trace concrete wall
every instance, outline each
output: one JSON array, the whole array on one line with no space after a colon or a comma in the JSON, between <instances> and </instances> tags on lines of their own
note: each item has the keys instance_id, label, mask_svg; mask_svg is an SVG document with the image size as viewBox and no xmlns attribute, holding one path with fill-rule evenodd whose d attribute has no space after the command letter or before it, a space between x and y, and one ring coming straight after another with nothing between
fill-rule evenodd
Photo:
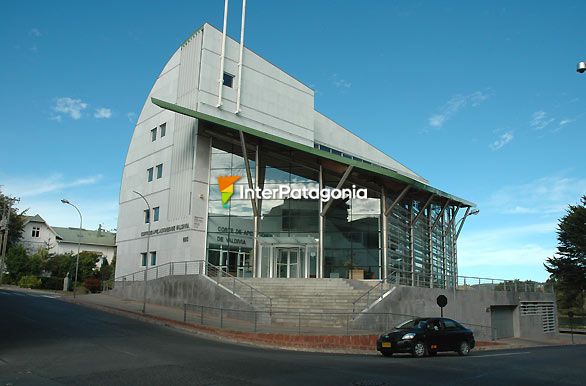
<instances>
[{"instance_id":1,"label":"concrete wall","mask_svg":"<svg viewBox=\"0 0 586 386\"><path fill-rule=\"evenodd\" d=\"M448 303L444 310L444 317L451 318L462 323L474 331L476 339L483 340L492 339L491 317L490 306L518 306L521 300L555 300L553 294L500 291L494 291L488 288L481 288L474 290L461 290L457 291L403 286L396 286L395 290L378 304L371 309L368 314L364 314L357 318L354 323L358 326L369 326L383 330L387 330L412 317L440 317L440 309L437 305L436 300L439 295L446 295ZM536 339L552 336L543 332L541 320L535 326L536 321L525 316L519 317L518 307L514 310L513 319L515 336ZM388 313L392 315L375 315L379 313Z\"/></svg>"},{"instance_id":2,"label":"concrete wall","mask_svg":"<svg viewBox=\"0 0 586 386\"><path fill-rule=\"evenodd\" d=\"M183 307L184 303L202 306L249 311L253 309L249 303L244 301L216 284L214 281L202 275L187 275L185 276L171 276L148 281L147 292L147 302L157 304L174 307ZM143 281L139 282L116 282L114 289L109 292L112 296L139 301L143 301Z\"/></svg>"}]
</instances>

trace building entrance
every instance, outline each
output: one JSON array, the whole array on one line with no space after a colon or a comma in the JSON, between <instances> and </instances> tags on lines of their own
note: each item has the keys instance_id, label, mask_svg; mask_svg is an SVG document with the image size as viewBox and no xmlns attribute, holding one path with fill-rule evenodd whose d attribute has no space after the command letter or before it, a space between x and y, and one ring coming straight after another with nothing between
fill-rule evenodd
<instances>
[{"instance_id":1,"label":"building entrance","mask_svg":"<svg viewBox=\"0 0 586 386\"><path fill-rule=\"evenodd\" d=\"M275 267L276 272L275 272L274 276L278 278L299 278L300 272L300 264L301 248L277 248Z\"/></svg>"},{"instance_id":2,"label":"building entrance","mask_svg":"<svg viewBox=\"0 0 586 386\"><path fill-rule=\"evenodd\" d=\"M258 277L275 278L313 278L318 277L317 246L317 242L315 238L311 237L274 237L259 237L257 269Z\"/></svg>"}]
</instances>

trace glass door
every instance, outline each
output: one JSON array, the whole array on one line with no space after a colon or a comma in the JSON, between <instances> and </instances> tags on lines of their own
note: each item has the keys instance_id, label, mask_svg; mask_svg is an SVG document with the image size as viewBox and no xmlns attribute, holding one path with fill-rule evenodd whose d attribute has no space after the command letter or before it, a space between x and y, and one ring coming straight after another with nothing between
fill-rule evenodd
<instances>
[{"instance_id":1,"label":"glass door","mask_svg":"<svg viewBox=\"0 0 586 386\"><path fill-rule=\"evenodd\" d=\"M220 270L224 272L228 272L229 255L229 251L225 250L220 250L219 262L218 266Z\"/></svg>"},{"instance_id":2,"label":"glass door","mask_svg":"<svg viewBox=\"0 0 586 386\"><path fill-rule=\"evenodd\" d=\"M287 278L288 276L288 249L280 248L278 251L276 258L276 267L275 265L276 273L276 277L279 278Z\"/></svg>"},{"instance_id":3,"label":"glass door","mask_svg":"<svg viewBox=\"0 0 586 386\"><path fill-rule=\"evenodd\" d=\"M298 278L299 276L299 250L300 249L296 248L294 249L290 249L289 252L289 266L288 264L289 271L288 278Z\"/></svg>"},{"instance_id":4,"label":"glass door","mask_svg":"<svg viewBox=\"0 0 586 386\"><path fill-rule=\"evenodd\" d=\"M237 257L237 276L240 277L252 277L252 272L250 262L250 256L248 253L244 252L238 252Z\"/></svg>"},{"instance_id":5,"label":"glass door","mask_svg":"<svg viewBox=\"0 0 586 386\"><path fill-rule=\"evenodd\" d=\"M299 278L300 270L300 252L299 248L277 248L278 252L276 256L275 267L276 278Z\"/></svg>"}]
</instances>

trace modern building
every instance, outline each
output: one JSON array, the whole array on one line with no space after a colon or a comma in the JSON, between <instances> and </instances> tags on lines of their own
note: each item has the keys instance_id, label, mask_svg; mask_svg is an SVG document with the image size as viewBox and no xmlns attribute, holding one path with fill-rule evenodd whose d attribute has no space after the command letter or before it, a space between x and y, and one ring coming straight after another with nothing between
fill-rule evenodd
<instances>
[{"instance_id":1,"label":"modern building","mask_svg":"<svg viewBox=\"0 0 586 386\"><path fill-rule=\"evenodd\" d=\"M368 279L393 278L396 283L424 287L453 287L457 273L457 239L467 216L475 212L473 203L435 188L424 178L315 109L312 89L210 25L204 23L176 50L157 78L138 119L127 154L121 185L117 245L116 277L170 262L203 260L235 276L271 278L341 278ZM365 191L367 196L325 200L321 197L291 193L335 188ZM245 188L263 191L290 189L290 195L253 197L241 193ZM218 177L240 176L233 186L219 187ZM137 192L144 196L150 205L150 210ZM147 257L147 237L150 245Z\"/></svg>"},{"instance_id":2,"label":"modern building","mask_svg":"<svg viewBox=\"0 0 586 386\"><path fill-rule=\"evenodd\" d=\"M21 242L30 254L42 248L48 249L50 253L57 254L77 254L79 241L81 241L80 250L99 253L111 263L116 253L116 233L105 231L101 226L96 230L90 230L82 229L81 234L79 228L71 227L54 227L49 225L39 214L32 216L25 216L24 228Z\"/></svg>"}]
</instances>

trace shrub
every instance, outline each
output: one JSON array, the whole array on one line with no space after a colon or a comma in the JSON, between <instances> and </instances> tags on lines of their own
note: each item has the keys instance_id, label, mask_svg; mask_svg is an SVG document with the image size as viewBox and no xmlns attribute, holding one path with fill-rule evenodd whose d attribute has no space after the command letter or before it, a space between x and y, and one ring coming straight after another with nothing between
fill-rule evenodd
<instances>
[{"instance_id":1,"label":"shrub","mask_svg":"<svg viewBox=\"0 0 586 386\"><path fill-rule=\"evenodd\" d=\"M84 280L84 287L92 293L96 293L99 292L101 286L101 282L99 278L93 277L86 277Z\"/></svg>"},{"instance_id":2,"label":"shrub","mask_svg":"<svg viewBox=\"0 0 586 386\"><path fill-rule=\"evenodd\" d=\"M41 284L41 279L35 276L25 276L21 277L18 283L19 287L24 288L32 288L30 289L36 288L40 288Z\"/></svg>"},{"instance_id":3,"label":"shrub","mask_svg":"<svg viewBox=\"0 0 586 386\"><path fill-rule=\"evenodd\" d=\"M61 290L63 289L63 285L64 283L62 278L54 277L40 277L41 283L39 288L43 289L54 290Z\"/></svg>"}]
</instances>

